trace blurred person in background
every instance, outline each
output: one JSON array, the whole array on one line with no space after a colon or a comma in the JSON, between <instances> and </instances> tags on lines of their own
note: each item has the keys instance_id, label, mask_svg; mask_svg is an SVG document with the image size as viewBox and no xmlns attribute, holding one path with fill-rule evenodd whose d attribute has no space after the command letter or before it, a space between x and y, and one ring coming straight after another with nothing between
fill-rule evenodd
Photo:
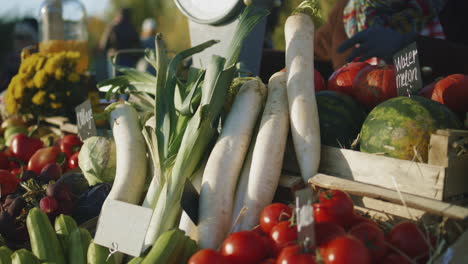
<instances>
[{"instance_id":1,"label":"blurred person in background","mask_svg":"<svg viewBox=\"0 0 468 264\"><path fill-rule=\"evenodd\" d=\"M36 19L32 18L25 18L15 23L12 36L13 43L13 47L11 51L6 55L5 60L1 65L4 65L4 67L0 73L0 92L6 90L11 79L18 71L21 61L21 53L23 49L29 47L37 45L38 41L38 24Z\"/></svg>"},{"instance_id":2,"label":"blurred person in background","mask_svg":"<svg viewBox=\"0 0 468 264\"><path fill-rule=\"evenodd\" d=\"M432 69L426 80L430 81L440 76L456 73L468 73L468 36L465 31L468 26L468 17L466 13L468 6L468 0L339 0L329 14L327 22L316 31L315 50L316 59L331 62L335 70L350 61L359 60L363 61L373 57L382 59L391 64L393 54L413 42L417 44L421 67L427 67Z\"/></svg>"},{"instance_id":3,"label":"blurred person in background","mask_svg":"<svg viewBox=\"0 0 468 264\"><path fill-rule=\"evenodd\" d=\"M136 29L131 21L131 8L120 9L114 20L106 29L99 43L100 50L107 52L108 58L117 54L117 51L125 49L136 49L140 48L140 39ZM139 59L140 55L126 53L118 54L115 62L117 65L129 67L136 67L136 64ZM109 62L109 67L110 77L115 75L112 63Z\"/></svg>"},{"instance_id":4,"label":"blurred person in background","mask_svg":"<svg viewBox=\"0 0 468 264\"><path fill-rule=\"evenodd\" d=\"M147 18L143 21L142 25L140 37L141 47L144 49L150 49L154 50L155 48L155 38L157 31L157 23L155 19L151 18ZM137 68L138 70L145 71L154 75L156 74L154 67L149 64L144 58L142 58L138 61Z\"/></svg>"}]
</instances>

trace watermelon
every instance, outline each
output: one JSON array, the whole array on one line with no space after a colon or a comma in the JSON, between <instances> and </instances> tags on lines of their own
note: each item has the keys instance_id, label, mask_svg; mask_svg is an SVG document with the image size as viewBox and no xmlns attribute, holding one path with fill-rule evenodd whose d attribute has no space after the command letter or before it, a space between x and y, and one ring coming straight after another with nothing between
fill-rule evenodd
<instances>
[{"instance_id":1,"label":"watermelon","mask_svg":"<svg viewBox=\"0 0 468 264\"><path fill-rule=\"evenodd\" d=\"M346 94L334 91L321 91L316 93L316 97L318 109L321 135L321 143L328 146L344 148L349 148L358 134L366 116L363 107L359 105L356 101Z\"/></svg>"},{"instance_id":2,"label":"watermelon","mask_svg":"<svg viewBox=\"0 0 468 264\"><path fill-rule=\"evenodd\" d=\"M360 135L361 137L360 148L361 152L378 153L391 157L408 160L421 160L427 163L430 135L438 129L451 128L456 129L461 127L461 123L455 114L445 106L441 104L426 98L418 96L406 97L401 96L387 100L374 108L369 114L363 124ZM418 152L418 158L414 155Z\"/></svg>"}]
</instances>

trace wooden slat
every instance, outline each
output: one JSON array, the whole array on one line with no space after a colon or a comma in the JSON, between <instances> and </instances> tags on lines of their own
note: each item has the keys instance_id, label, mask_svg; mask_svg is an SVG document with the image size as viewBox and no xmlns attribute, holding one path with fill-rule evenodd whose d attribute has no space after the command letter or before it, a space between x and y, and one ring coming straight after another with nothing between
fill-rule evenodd
<instances>
[{"instance_id":1,"label":"wooden slat","mask_svg":"<svg viewBox=\"0 0 468 264\"><path fill-rule=\"evenodd\" d=\"M69 133L78 134L78 129L76 125L69 123L67 123L62 125L61 124L60 129L63 131Z\"/></svg>"},{"instance_id":2,"label":"wooden slat","mask_svg":"<svg viewBox=\"0 0 468 264\"><path fill-rule=\"evenodd\" d=\"M391 202L397 204L403 204L398 193L396 191L372 185L340 178L323 174L317 174L309 180L309 183L319 187L331 189L337 189L348 192L353 195L358 195ZM468 219L468 208L463 207L446 203L432 199L405 193L400 194L408 207L424 211L433 214L458 219Z\"/></svg>"},{"instance_id":3,"label":"wooden slat","mask_svg":"<svg viewBox=\"0 0 468 264\"><path fill-rule=\"evenodd\" d=\"M68 118L60 116L56 116L52 117L45 117L44 120L45 121L48 123L59 126L59 127L64 124L68 122L69 120Z\"/></svg>"},{"instance_id":4,"label":"wooden slat","mask_svg":"<svg viewBox=\"0 0 468 264\"><path fill-rule=\"evenodd\" d=\"M446 179L445 185L444 198L445 200L455 196L464 195L466 196L468 193L468 154L458 157L452 157L449 162L449 165L446 171L447 175L450 175Z\"/></svg>"},{"instance_id":5,"label":"wooden slat","mask_svg":"<svg viewBox=\"0 0 468 264\"><path fill-rule=\"evenodd\" d=\"M444 191L443 200L449 200L453 197L456 197L468 194L468 155L467 153L459 155L459 149L453 147L454 143L464 139L468 139L468 137L464 137L464 134L468 136L468 131L462 131L458 130L454 133L453 130L442 130L437 133L432 135L430 141L430 147L428 159L428 164L446 167L446 177L444 187Z\"/></svg>"},{"instance_id":6,"label":"wooden slat","mask_svg":"<svg viewBox=\"0 0 468 264\"><path fill-rule=\"evenodd\" d=\"M468 130L464 130L448 129L438 129L435 134L449 136L455 136L468 137Z\"/></svg>"},{"instance_id":7,"label":"wooden slat","mask_svg":"<svg viewBox=\"0 0 468 264\"><path fill-rule=\"evenodd\" d=\"M371 198L367 197L362 197L359 202L355 203L356 204L360 205L361 212L365 209L369 210L369 215L376 215L376 212L394 217L400 217L406 219L410 219L415 221L419 220L422 216L426 214L424 211L412 208L405 207L401 205L381 200Z\"/></svg>"},{"instance_id":8,"label":"wooden slat","mask_svg":"<svg viewBox=\"0 0 468 264\"><path fill-rule=\"evenodd\" d=\"M344 149L322 146L321 157L319 172L330 175L338 176L342 178L371 184L395 190L394 181L400 190L404 192L416 194L433 199L442 200L445 177L445 167L431 165L404 160L395 159L374 154L365 153Z\"/></svg>"},{"instance_id":9,"label":"wooden slat","mask_svg":"<svg viewBox=\"0 0 468 264\"><path fill-rule=\"evenodd\" d=\"M428 163L432 165L447 167L448 167L449 163L449 159L448 155L449 149L448 144L449 146L449 137L445 135L433 134L430 139L430 149L428 155Z\"/></svg>"}]
</instances>

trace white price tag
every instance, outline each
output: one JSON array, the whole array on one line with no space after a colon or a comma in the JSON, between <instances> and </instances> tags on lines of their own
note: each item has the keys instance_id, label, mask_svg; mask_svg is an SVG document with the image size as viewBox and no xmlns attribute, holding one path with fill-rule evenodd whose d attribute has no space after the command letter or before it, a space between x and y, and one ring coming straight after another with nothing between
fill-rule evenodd
<instances>
[{"instance_id":1,"label":"white price tag","mask_svg":"<svg viewBox=\"0 0 468 264\"><path fill-rule=\"evenodd\" d=\"M109 248L113 251L118 251L133 256L140 256L143 249L143 245L147 230L152 216L153 210L124 202L113 200L108 200L102 208L97 227L96 233L94 239L95 243Z\"/></svg>"},{"instance_id":2,"label":"white price tag","mask_svg":"<svg viewBox=\"0 0 468 264\"><path fill-rule=\"evenodd\" d=\"M312 201L313 193L310 188L305 188L295 192L296 198L296 212L297 220L298 240L301 244L307 247L311 247L315 245L315 231L313 213Z\"/></svg>"}]
</instances>

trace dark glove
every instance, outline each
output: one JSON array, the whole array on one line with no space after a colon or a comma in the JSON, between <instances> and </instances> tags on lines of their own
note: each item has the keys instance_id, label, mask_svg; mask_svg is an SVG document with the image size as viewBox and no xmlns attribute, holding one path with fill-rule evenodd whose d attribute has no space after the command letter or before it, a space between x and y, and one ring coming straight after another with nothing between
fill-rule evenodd
<instances>
[{"instance_id":1,"label":"dark glove","mask_svg":"<svg viewBox=\"0 0 468 264\"><path fill-rule=\"evenodd\" d=\"M414 33L402 34L394 30L377 25L357 33L352 37L341 44L337 50L337 52L341 53L352 47L359 43L359 46L355 48L347 58L348 61L352 61L357 57L359 57L359 61L364 61L373 57L377 57L388 62L391 61L392 57L396 52L415 40L416 34Z\"/></svg>"}]
</instances>

